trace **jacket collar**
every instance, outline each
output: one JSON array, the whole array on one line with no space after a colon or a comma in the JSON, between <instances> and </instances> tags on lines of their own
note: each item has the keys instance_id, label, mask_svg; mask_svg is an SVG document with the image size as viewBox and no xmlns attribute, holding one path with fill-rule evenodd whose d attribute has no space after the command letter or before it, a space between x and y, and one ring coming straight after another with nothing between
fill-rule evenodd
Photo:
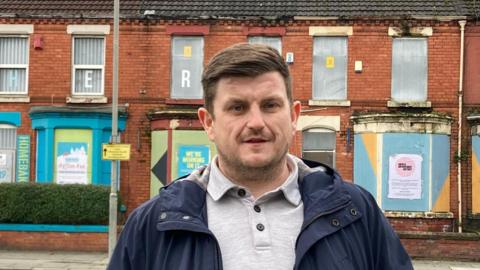
<instances>
[{"instance_id":1,"label":"jacket collar","mask_svg":"<svg viewBox=\"0 0 480 270\"><path fill-rule=\"evenodd\" d=\"M173 229L178 226L177 222L184 224L196 226L201 225L207 230L206 194L211 166L207 165L196 170L186 177L177 180L166 186L161 188L159 199L159 207L164 215L160 214L157 221L163 224L157 227L157 229L166 230L171 227ZM304 222L302 229L306 227L317 217L328 213L340 207L349 203L350 197L347 192L343 190L341 177L332 169L326 165L310 161L302 160L296 157L292 156L298 167L298 182L300 192L304 206ZM194 229L189 228L198 232L199 228Z\"/></svg>"}]
</instances>

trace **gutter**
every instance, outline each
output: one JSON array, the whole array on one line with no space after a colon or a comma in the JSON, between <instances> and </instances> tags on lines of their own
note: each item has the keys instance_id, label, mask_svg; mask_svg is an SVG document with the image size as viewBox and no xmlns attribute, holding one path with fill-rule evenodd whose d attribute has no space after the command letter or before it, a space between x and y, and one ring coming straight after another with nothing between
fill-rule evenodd
<instances>
[{"instance_id":1,"label":"gutter","mask_svg":"<svg viewBox=\"0 0 480 270\"><path fill-rule=\"evenodd\" d=\"M458 21L460 28L461 33L460 48L460 66L459 79L458 102L458 127L457 150L457 155L460 155L462 148L462 139L463 103L463 76L464 54L464 34L466 21L464 20ZM461 158L457 158L457 179L458 213L458 232L462 234L462 171L462 165Z\"/></svg>"}]
</instances>

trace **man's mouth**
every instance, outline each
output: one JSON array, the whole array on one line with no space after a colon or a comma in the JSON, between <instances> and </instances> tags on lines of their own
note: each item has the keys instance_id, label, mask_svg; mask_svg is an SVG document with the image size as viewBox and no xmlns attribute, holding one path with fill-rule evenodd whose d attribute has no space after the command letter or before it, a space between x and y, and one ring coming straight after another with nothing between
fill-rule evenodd
<instances>
[{"instance_id":1,"label":"man's mouth","mask_svg":"<svg viewBox=\"0 0 480 270\"><path fill-rule=\"evenodd\" d=\"M267 140L260 138L253 138L245 140L246 143L262 143L267 142Z\"/></svg>"}]
</instances>

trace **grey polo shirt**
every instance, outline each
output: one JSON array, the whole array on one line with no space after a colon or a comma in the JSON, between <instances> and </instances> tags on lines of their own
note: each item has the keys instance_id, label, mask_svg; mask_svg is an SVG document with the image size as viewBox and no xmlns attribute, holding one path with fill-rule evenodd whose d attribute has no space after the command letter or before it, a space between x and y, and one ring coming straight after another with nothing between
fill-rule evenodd
<instances>
[{"instance_id":1,"label":"grey polo shirt","mask_svg":"<svg viewBox=\"0 0 480 270\"><path fill-rule=\"evenodd\" d=\"M216 164L216 156L211 163L211 170L207 187L207 198L206 198L209 229L213 232L219 243L222 254L223 265L225 270L238 270L253 269L270 270L293 269L295 258L295 243L303 221L303 205L298 185L298 168L294 156L287 156L290 175L281 186L255 199L246 188L234 184L225 177Z\"/></svg>"}]
</instances>

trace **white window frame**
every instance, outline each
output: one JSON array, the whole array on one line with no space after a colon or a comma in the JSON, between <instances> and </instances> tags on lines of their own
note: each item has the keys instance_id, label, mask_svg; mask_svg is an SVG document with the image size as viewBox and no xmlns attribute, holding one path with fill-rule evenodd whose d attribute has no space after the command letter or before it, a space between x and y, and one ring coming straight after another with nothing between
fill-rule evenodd
<instances>
[{"instance_id":1,"label":"white window frame","mask_svg":"<svg viewBox=\"0 0 480 270\"><path fill-rule=\"evenodd\" d=\"M272 40L274 39L279 41L280 42L280 46L278 49L274 47L271 47L277 49L277 50L281 56L282 54L282 46L283 48L282 37L280 36L270 36L254 35L250 35L252 36L248 36L248 43L251 44L262 44L270 46L270 45L262 41L266 39L270 39ZM252 40L257 38L257 39L263 40L259 42L255 42Z\"/></svg>"},{"instance_id":2,"label":"white window frame","mask_svg":"<svg viewBox=\"0 0 480 270\"><path fill-rule=\"evenodd\" d=\"M171 61L172 63L170 67L170 89L169 98L177 100L191 100L202 99L204 91L201 83L199 83L200 95L195 97L182 96L177 93L174 88L176 80L179 80L174 75L174 65L175 59L174 52L175 48L174 46L175 40L187 39L192 38L199 38L201 41L201 46L202 56L200 64L199 62L200 68L200 78L203 71L203 67L205 55L205 36L177 35L179 36L172 36L171 39L171 49L170 47Z\"/></svg>"},{"instance_id":3,"label":"white window frame","mask_svg":"<svg viewBox=\"0 0 480 270\"><path fill-rule=\"evenodd\" d=\"M307 152L311 152L332 153L332 163L331 165L334 169L336 166L336 151L337 141L336 130L331 128L323 127L310 127L303 130L302 131L302 158L304 157L304 153ZM314 133L315 131L312 132L312 130L320 130L316 132L318 133L332 133L335 137L335 144L332 150L319 150L317 149L305 150L303 141L304 133L309 132L310 132ZM330 165L328 164L327 164L325 165Z\"/></svg>"},{"instance_id":4,"label":"white window frame","mask_svg":"<svg viewBox=\"0 0 480 270\"><path fill-rule=\"evenodd\" d=\"M0 91L0 95L27 95L28 93L29 71L29 49L30 39L29 35L6 35L2 34L0 37L26 38L27 40L26 61L27 59L26 64L1 64L0 62L0 69L24 69L26 70L25 79L25 88L23 92L8 92Z\"/></svg>"},{"instance_id":5,"label":"white window frame","mask_svg":"<svg viewBox=\"0 0 480 270\"><path fill-rule=\"evenodd\" d=\"M72 54L71 62L72 60L72 80L71 89L72 96L104 96L105 80L105 70L106 48L106 37L102 35L73 35L72 38L72 51L71 56ZM103 39L103 65L75 65L75 38L92 38ZM78 93L75 91L76 71L78 69L92 69L101 70L101 89L100 93L90 93L86 92Z\"/></svg>"},{"instance_id":6,"label":"white window frame","mask_svg":"<svg viewBox=\"0 0 480 270\"><path fill-rule=\"evenodd\" d=\"M392 40L392 61L391 88L391 98L394 104L395 103L427 103L428 101L428 60L429 62L428 55L428 39L425 37L397 37ZM395 41L400 41L402 40L421 40L425 42L426 56L425 54L426 59L425 68L426 68L425 73L424 89L422 89L423 93L419 93L425 96L423 99L419 100L412 100L398 99L394 97L394 95L398 95L398 89L394 89L394 80L395 80L393 67L394 69L394 47L393 45Z\"/></svg>"}]
</instances>

